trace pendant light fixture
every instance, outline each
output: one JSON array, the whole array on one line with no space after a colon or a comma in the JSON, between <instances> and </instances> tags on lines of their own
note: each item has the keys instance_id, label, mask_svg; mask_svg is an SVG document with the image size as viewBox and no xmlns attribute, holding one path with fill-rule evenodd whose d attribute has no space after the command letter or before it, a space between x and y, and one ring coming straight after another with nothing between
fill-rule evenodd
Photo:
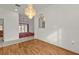
<instances>
[{"instance_id":1,"label":"pendant light fixture","mask_svg":"<svg viewBox=\"0 0 79 59\"><path fill-rule=\"evenodd\" d=\"M25 15L28 16L29 19L32 19L36 14L36 13L35 9L34 9L32 4L30 4L26 6L28 7L26 8L25 9Z\"/></svg>"}]
</instances>

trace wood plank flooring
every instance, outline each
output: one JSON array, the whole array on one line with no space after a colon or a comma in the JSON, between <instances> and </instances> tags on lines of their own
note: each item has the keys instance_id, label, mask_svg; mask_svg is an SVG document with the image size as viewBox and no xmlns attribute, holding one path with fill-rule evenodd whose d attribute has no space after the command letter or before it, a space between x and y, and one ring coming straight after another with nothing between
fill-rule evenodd
<instances>
[{"instance_id":1,"label":"wood plank flooring","mask_svg":"<svg viewBox=\"0 0 79 59\"><path fill-rule=\"evenodd\" d=\"M76 53L71 52L64 49L58 47L54 45L50 44L46 42L41 41L36 39L35 39L25 42L12 45L6 47L0 48L0 55L76 55Z\"/></svg>"}]
</instances>

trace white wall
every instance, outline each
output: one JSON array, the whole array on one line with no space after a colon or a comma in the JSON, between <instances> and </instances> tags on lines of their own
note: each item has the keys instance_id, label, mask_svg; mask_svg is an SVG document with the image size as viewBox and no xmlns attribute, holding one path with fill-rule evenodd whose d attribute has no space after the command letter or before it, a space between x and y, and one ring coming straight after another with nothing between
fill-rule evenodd
<instances>
[{"instance_id":1,"label":"white wall","mask_svg":"<svg viewBox=\"0 0 79 59\"><path fill-rule=\"evenodd\" d=\"M2 18L0 18L0 25L3 25L3 21L4 22Z\"/></svg>"},{"instance_id":2,"label":"white wall","mask_svg":"<svg viewBox=\"0 0 79 59\"><path fill-rule=\"evenodd\" d=\"M19 34L18 36L19 30L18 30L19 18L18 20L19 16L18 18L18 13L7 10L3 9L5 8L0 8L0 18L3 18L4 20L4 42L7 41L15 40L19 38Z\"/></svg>"},{"instance_id":3,"label":"white wall","mask_svg":"<svg viewBox=\"0 0 79 59\"><path fill-rule=\"evenodd\" d=\"M34 19L30 19L32 20L29 20L29 32L35 33L34 32Z\"/></svg>"},{"instance_id":4,"label":"white wall","mask_svg":"<svg viewBox=\"0 0 79 59\"><path fill-rule=\"evenodd\" d=\"M38 38L39 39L50 43L53 44L60 46L75 52L79 53L79 5L49 5L48 7L44 8L40 9L42 10L37 10L39 11L36 17L35 18L34 23L35 21L34 27L35 25L35 38ZM45 15L46 21L45 19L46 23L46 27L47 28L43 29L38 28L38 18L40 13L43 13Z\"/></svg>"}]
</instances>

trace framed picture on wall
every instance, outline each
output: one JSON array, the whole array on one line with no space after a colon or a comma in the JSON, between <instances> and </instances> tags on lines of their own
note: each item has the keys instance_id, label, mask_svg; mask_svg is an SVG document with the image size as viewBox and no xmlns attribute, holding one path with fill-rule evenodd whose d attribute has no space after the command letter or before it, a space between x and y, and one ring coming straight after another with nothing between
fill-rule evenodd
<instances>
[{"instance_id":1,"label":"framed picture on wall","mask_svg":"<svg viewBox=\"0 0 79 59\"><path fill-rule=\"evenodd\" d=\"M39 19L39 28L45 28L45 18L43 14L40 14Z\"/></svg>"}]
</instances>

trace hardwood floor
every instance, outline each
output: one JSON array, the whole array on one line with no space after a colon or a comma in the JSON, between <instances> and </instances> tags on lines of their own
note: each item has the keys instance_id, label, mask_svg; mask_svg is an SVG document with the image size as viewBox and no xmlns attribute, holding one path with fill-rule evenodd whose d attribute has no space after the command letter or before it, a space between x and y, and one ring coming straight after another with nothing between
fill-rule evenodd
<instances>
[{"instance_id":1,"label":"hardwood floor","mask_svg":"<svg viewBox=\"0 0 79 59\"><path fill-rule=\"evenodd\" d=\"M26 42L20 43L13 45L8 46L6 47L0 48L0 55L75 55L77 54L66 50L62 48L60 48L56 46L42 41L34 39L35 40L31 40Z\"/></svg>"}]
</instances>

